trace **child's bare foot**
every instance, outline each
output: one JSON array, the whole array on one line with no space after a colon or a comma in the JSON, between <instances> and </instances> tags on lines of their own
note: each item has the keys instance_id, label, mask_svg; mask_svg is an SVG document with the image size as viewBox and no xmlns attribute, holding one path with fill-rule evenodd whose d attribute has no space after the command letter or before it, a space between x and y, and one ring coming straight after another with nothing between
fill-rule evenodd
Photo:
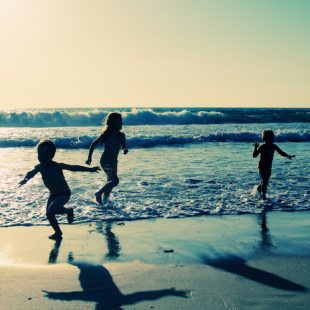
<instances>
[{"instance_id":1,"label":"child's bare foot","mask_svg":"<svg viewBox=\"0 0 310 310\"><path fill-rule=\"evenodd\" d=\"M95 195L97 203L100 203L98 204L103 205L102 196L98 191L96 194L95 192Z\"/></svg>"},{"instance_id":2,"label":"child's bare foot","mask_svg":"<svg viewBox=\"0 0 310 310\"><path fill-rule=\"evenodd\" d=\"M62 239L62 234L60 233L54 233L53 235L49 236L49 239L55 240L59 240Z\"/></svg>"},{"instance_id":3,"label":"child's bare foot","mask_svg":"<svg viewBox=\"0 0 310 310\"><path fill-rule=\"evenodd\" d=\"M266 195L263 195L262 198L264 200L268 199L267 198Z\"/></svg>"},{"instance_id":4,"label":"child's bare foot","mask_svg":"<svg viewBox=\"0 0 310 310\"><path fill-rule=\"evenodd\" d=\"M74 220L74 212L73 208L71 208L68 210L67 217L68 223L71 224Z\"/></svg>"}]
</instances>

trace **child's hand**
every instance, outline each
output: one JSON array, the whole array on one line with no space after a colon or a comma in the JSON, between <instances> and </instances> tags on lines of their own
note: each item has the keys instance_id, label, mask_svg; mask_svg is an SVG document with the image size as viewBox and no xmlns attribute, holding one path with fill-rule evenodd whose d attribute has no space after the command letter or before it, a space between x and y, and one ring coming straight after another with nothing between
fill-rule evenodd
<instances>
[{"instance_id":1,"label":"child's hand","mask_svg":"<svg viewBox=\"0 0 310 310\"><path fill-rule=\"evenodd\" d=\"M293 158L295 157L295 155L289 155L288 157L291 161L292 159Z\"/></svg>"},{"instance_id":2,"label":"child's hand","mask_svg":"<svg viewBox=\"0 0 310 310\"><path fill-rule=\"evenodd\" d=\"M128 152L128 149L126 148L123 149L123 153L125 156Z\"/></svg>"},{"instance_id":3,"label":"child's hand","mask_svg":"<svg viewBox=\"0 0 310 310\"><path fill-rule=\"evenodd\" d=\"M85 163L88 165L90 165L92 160L91 159L87 159L87 161Z\"/></svg>"},{"instance_id":4,"label":"child's hand","mask_svg":"<svg viewBox=\"0 0 310 310\"><path fill-rule=\"evenodd\" d=\"M259 143L257 142L256 142L252 145L256 148L260 147L259 146Z\"/></svg>"},{"instance_id":5,"label":"child's hand","mask_svg":"<svg viewBox=\"0 0 310 310\"><path fill-rule=\"evenodd\" d=\"M18 183L18 187L20 187L25 184L26 184L28 180L24 179L22 180Z\"/></svg>"},{"instance_id":6,"label":"child's hand","mask_svg":"<svg viewBox=\"0 0 310 310\"><path fill-rule=\"evenodd\" d=\"M102 169L98 166L94 166L96 167L91 167L90 170L92 172L96 172L97 173Z\"/></svg>"}]
</instances>

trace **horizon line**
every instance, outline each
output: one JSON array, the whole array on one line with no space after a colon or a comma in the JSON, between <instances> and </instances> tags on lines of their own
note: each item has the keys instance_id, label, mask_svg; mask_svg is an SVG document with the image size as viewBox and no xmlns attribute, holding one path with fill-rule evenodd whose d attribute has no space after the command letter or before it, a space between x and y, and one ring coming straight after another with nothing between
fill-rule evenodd
<instances>
[{"instance_id":1,"label":"horizon line","mask_svg":"<svg viewBox=\"0 0 310 310\"><path fill-rule=\"evenodd\" d=\"M59 109L61 110L68 109L66 110L83 109L185 109L189 108L200 109L198 108L205 109L210 109L214 108L219 109L310 109L310 105L308 106L299 106L295 107L279 106L242 106L128 106L130 107L122 106L106 106L84 107L50 107L46 108L42 107L38 108L39 107L19 108L0 108L0 111L29 110L55 110Z\"/></svg>"}]
</instances>

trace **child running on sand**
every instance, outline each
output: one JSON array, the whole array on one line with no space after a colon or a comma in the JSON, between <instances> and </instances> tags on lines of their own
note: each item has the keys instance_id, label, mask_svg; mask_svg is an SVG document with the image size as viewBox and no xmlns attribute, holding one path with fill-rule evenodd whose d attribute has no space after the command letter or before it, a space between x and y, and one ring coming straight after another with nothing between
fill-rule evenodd
<instances>
[{"instance_id":1,"label":"child running on sand","mask_svg":"<svg viewBox=\"0 0 310 310\"><path fill-rule=\"evenodd\" d=\"M107 182L99 191L95 193L96 200L99 204L103 205L102 195L104 195L104 201L106 202L113 188L119 183L119 179L117 175L117 160L120 149L122 149L125 156L128 152L126 145L126 141L125 134L121 131L123 123L121 114L113 112L113 113L108 114L105 123L106 126L104 132L96 139L92 143L89 150L88 160L87 158L86 164L90 165L92 160L92 155L95 148L98 144L104 144L105 148L100 160L101 167L107 176Z\"/></svg>"},{"instance_id":2,"label":"child running on sand","mask_svg":"<svg viewBox=\"0 0 310 310\"><path fill-rule=\"evenodd\" d=\"M291 160L296 155L289 155L280 149L277 145L273 143L274 141L274 132L271 130L264 130L262 139L265 143L260 146L257 142L254 145L253 157L257 157L260 153L260 158L258 166L261 182L259 186L258 184L257 190L262 194L262 198L266 201L266 196L267 188L269 180L271 173L272 163L275 150L282 156L289 158Z\"/></svg>"},{"instance_id":3,"label":"child running on sand","mask_svg":"<svg viewBox=\"0 0 310 310\"><path fill-rule=\"evenodd\" d=\"M49 189L50 193L47 204L46 214L49 221L55 232L53 235L49 236L50 239L58 240L62 238L62 232L56 218L56 214L67 214L67 219L69 224L73 223L74 215L73 208L65 208L64 205L69 201L71 193L70 189L64 177L63 170L76 171L98 172L101 167L87 167L76 165L70 165L62 163L58 163L52 160L56 152L56 147L53 141L49 140L41 140L37 146L39 164L35 166L33 170L29 171L24 178L24 179L19 182L19 187L25 184L39 172L41 173L44 184Z\"/></svg>"}]
</instances>

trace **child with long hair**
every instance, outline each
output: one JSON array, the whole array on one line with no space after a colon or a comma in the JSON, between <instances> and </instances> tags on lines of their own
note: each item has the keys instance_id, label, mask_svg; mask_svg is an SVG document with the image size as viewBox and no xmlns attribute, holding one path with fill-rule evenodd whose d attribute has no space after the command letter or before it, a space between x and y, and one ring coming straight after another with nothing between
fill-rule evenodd
<instances>
[{"instance_id":1,"label":"child with long hair","mask_svg":"<svg viewBox=\"0 0 310 310\"><path fill-rule=\"evenodd\" d=\"M265 143L260 146L257 142L254 145L253 157L257 157L260 153L260 158L258 166L261 181L260 185L258 185L257 189L262 195L263 200L266 200L266 195L269 179L271 175L272 163L275 150L282 156L289 158L291 160L296 155L289 155L280 149L274 142L274 132L271 130L264 130L263 134L262 139Z\"/></svg>"},{"instance_id":2,"label":"child with long hair","mask_svg":"<svg viewBox=\"0 0 310 310\"><path fill-rule=\"evenodd\" d=\"M113 112L108 115L105 121L105 129L101 135L96 139L92 142L89 151L88 158L86 164L90 165L92 160L92 155L94 150L96 146L100 144L104 144L104 151L102 155L100 160L100 164L103 170L107 176L107 182L99 191L95 193L96 200L99 204L103 204L102 196L104 196L104 201L108 201L107 200L113 188L119 183L119 179L117 175L117 166L118 160L117 160L120 149L122 149L124 154L128 153L126 146L126 141L125 134L121 131L123 123L122 121L122 117L120 113Z\"/></svg>"}]
</instances>

